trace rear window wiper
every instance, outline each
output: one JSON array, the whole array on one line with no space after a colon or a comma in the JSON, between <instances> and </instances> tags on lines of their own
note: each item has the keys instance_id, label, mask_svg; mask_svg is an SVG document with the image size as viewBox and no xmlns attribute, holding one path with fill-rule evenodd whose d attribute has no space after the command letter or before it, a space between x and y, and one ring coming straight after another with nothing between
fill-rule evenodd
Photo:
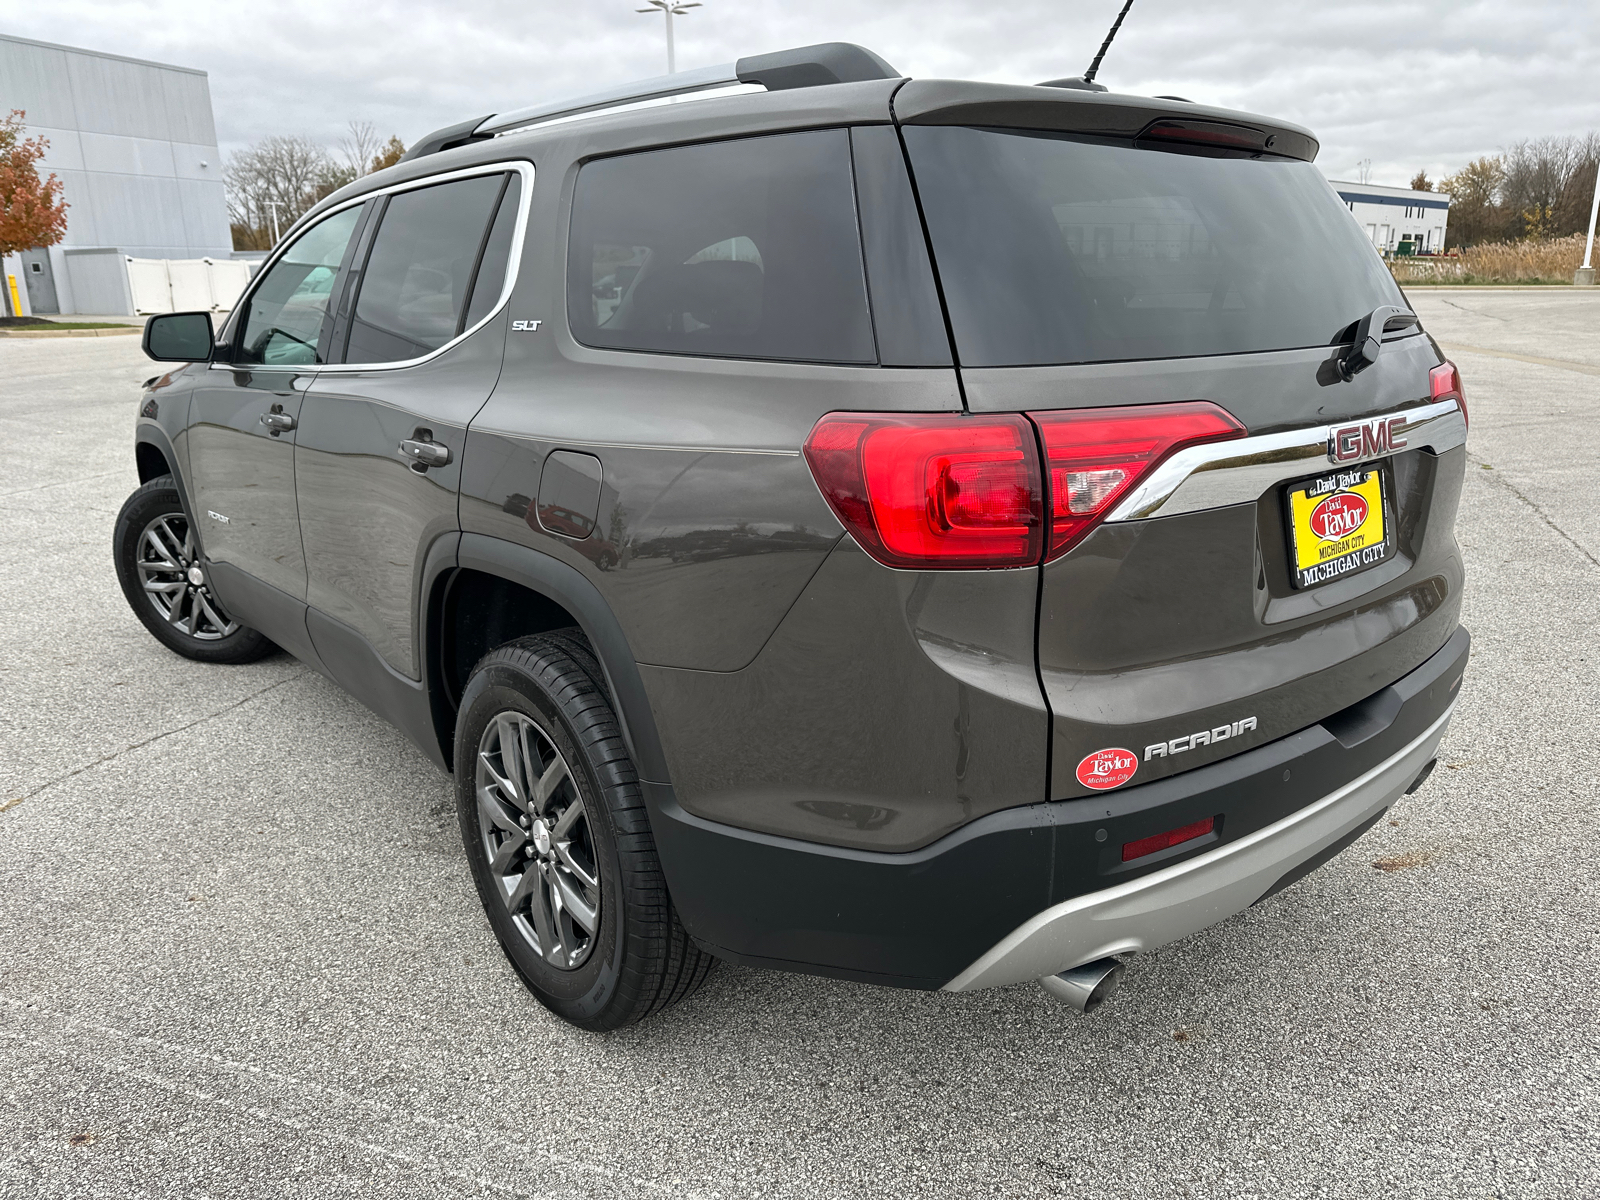
<instances>
[{"instance_id":1,"label":"rear window wiper","mask_svg":"<svg viewBox=\"0 0 1600 1200\"><path fill-rule=\"evenodd\" d=\"M1351 328L1344 331L1350 335L1351 348L1338 358L1338 367L1341 378L1347 381L1376 361L1384 342L1390 336L1404 336L1420 324L1415 312L1392 305L1380 305L1364 316ZM1346 339L1342 336L1335 341L1342 342Z\"/></svg>"}]
</instances>

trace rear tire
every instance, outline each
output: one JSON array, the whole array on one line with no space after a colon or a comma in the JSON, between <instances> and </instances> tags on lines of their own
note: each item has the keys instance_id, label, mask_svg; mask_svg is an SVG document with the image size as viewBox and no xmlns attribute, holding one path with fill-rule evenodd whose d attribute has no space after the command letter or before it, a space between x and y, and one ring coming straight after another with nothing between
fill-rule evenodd
<instances>
[{"instance_id":1,"label":"rear tire","mask_svg":"<svg viewBox=\"0 0 1600 1200\"><path fill-rule=\"evenodd\" d=\"M459 820L468 859L487 916L505 954L536 999L577 1027L598 1031L621 1028L673 1005L698 989L717 961L690 941L670 901L638 782L595 660L579 634L563 631L518 639L487 654L474 669L461 698L454 757Z\"/></svg>"},{"instance_id":2,"label":"rear tire","mask_svg":"<svg viewBox=\"0 0 1600 1200\"><path fill-rule=\"evenodd\" d=\"M130 496L119 513L113 536L114 565L124 594L137 617L160 643L186 658L209 663L242 664L260 659L277 648L266 636L231 619L213 591L199 549L198 540L184 510L173 478L168 474L145 483Z\"/></svg>"}]
</instances>

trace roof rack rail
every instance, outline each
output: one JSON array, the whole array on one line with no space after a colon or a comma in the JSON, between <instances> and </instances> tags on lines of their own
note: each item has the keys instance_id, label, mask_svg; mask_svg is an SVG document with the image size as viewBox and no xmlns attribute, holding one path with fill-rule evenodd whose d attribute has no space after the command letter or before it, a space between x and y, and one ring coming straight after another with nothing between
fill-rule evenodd
<instances>
[{"instance_id":1,"label":"roof rack rail","mask_svg":"<svg viewBox=\"0 0 1600 1200\"><path fill-rule=\"evenodd\" d=\"M455 124L426 135L404 156L403 161L499 135L522 127L632 103L688 94L738 84L760 85L771 91L875 80L899 78L901 74L875 53L855 44L835 42L740 58L737 62L633 82L582 97L553 101Z\"/></svg>"}]
</instances>

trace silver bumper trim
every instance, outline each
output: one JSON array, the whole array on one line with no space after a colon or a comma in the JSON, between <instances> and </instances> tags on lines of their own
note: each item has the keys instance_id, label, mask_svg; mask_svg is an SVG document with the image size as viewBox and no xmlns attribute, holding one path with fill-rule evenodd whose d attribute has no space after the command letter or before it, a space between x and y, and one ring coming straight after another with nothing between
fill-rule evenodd
<instances>
[{"instance_id":1,"label":"silver bumper trim","mask_svg":"<svg viewBox=\"0 0 1600 1200\"><path fill-rule=\"evenodd\" d=\"M1391 757L1344 786L1267 827L1201 855L1119 885L1068 900L1032 916L944 987L956 993L1042 978L1110 955L1150 950L1209 927L1248 908L1288 872L1355 829L1398 799L1436 752L1454 709L1453 703L1429 729Z\"/></svg>"}]
</instances>

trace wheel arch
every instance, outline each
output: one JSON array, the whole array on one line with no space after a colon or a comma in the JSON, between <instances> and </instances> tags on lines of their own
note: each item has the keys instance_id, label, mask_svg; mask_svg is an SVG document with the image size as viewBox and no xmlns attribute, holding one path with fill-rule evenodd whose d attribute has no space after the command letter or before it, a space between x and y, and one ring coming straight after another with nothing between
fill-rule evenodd
<instances>
[{"instance_id":1,"label":"wheel arch","mask_svg":"<svg viewBox=\"0 0 1600 1200\"><path fill-rule=\"evenodd\" d=\"M141 486L164 474L172 477L182 505L192 527L198 531L199 527L183 475L178 466L179 459L165 430L152 421L141 420L136 428L135 439L136 468Z\"/></svg>"},{"instance_id":2,"label":"wheel arch","mask_svg":"<svg viewBox=\"0 0 1600 1200\"><path fill-rule=\"evenodd\" d=\"M434 716L446 762L452 761L456 710L460 689L480 653L515 636L574 625L582 629L602 668L623 737L640 778L651 783L669 784L664 753L646 692L626 635L599 589L572 566L532 548L482 534L463 533L452 564L440 563L426 575L427 670L433 680Z\"/></svg>"}]
</instances>

